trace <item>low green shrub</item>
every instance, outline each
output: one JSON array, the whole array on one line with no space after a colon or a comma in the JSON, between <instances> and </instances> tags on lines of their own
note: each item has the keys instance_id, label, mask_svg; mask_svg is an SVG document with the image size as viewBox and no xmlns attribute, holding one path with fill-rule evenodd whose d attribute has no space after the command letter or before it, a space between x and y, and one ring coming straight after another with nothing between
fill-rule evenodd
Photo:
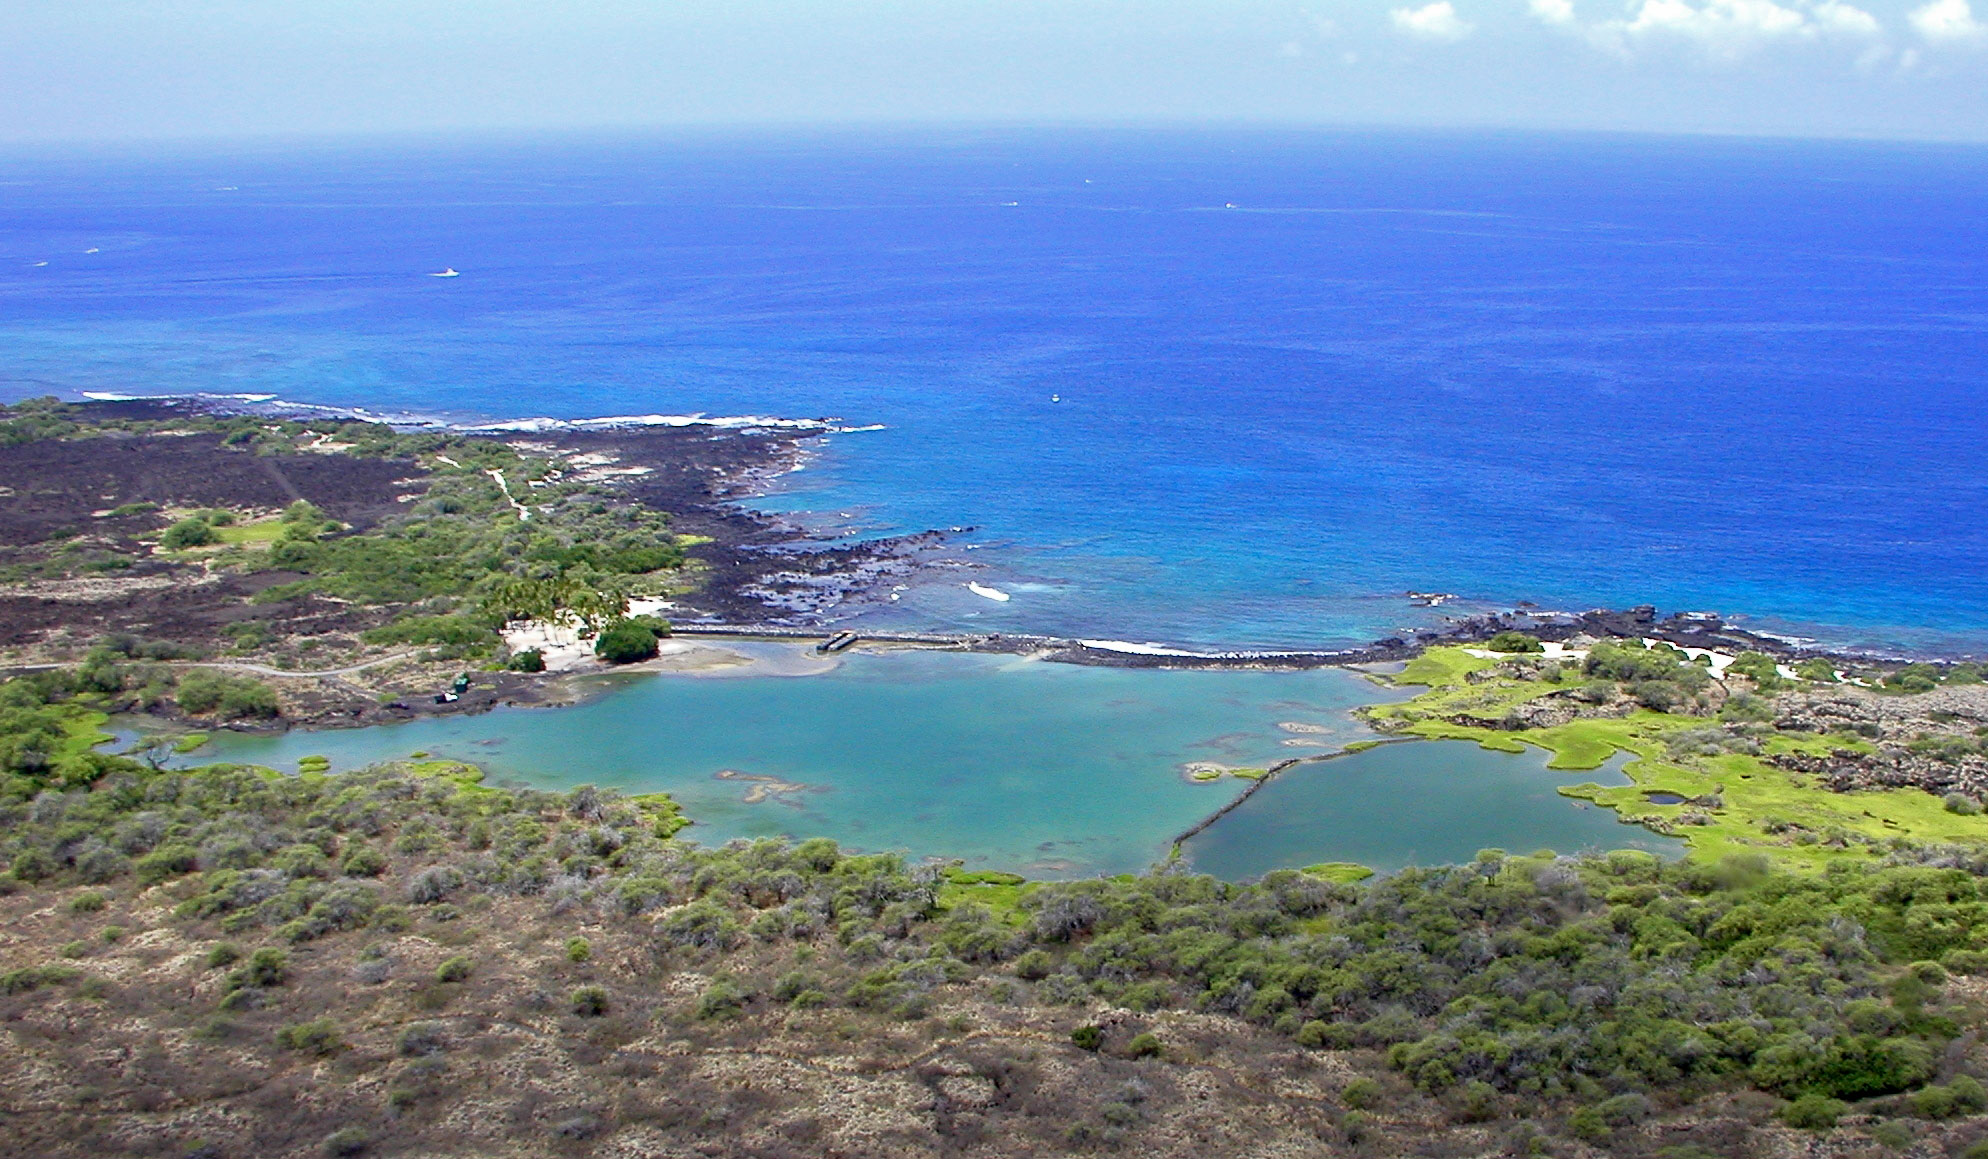
<instances>
[{"instance_id":1,"label":"low green shrub","mask_svg":"<svg viewBox=\"0 0 1988 1159\"><path fill-rule=\"evenodd\" d=\"M396 1052L404 1057L424 1057L443 1053L446 1048L446 1032L441 1022L419 1021L405 1025L396 1037Z\"/></svg>"},{"instance_id":2,"label":"low green shrub","mask_svg":"<svg viewBox=\"0 0 1988 1159\"><path fill-rule=\"evenodd\" d=\"M277 1031L275 1037L277 1044L283 1048L322 1057L333 1054L344 1048L345 1044L335 1023L326 1017L284 1026Z\"/></svg>"},{"instance_id":3,"label":"low green shrub","mask_svg":"<svg viewBox=\"0 0 1988 1159\"><path fill-rule=\"evenodd\" d=\"M347 877L377 877L388 868L388 862L385 856L369 846L360 845L350 849L340 863L340 872Z\"/></svg>"},{"instance_id":4,"label":"low green shrub","mask_svg":"<svg viewBox=\"0 0 1988 1159\"><path fill-rule=\"evenodd\" d=\"M218 543L220 538L210 523L197 517L190 517L173 524L161 536L160 545L168 550L184 550Z\"/></svg>"},{"instance_id":5,"label":"low green shrub","mask_svg":"<svg viewBox=\"0 0 1988 1159\"><path fill-rule=\"evenodd\" d=\"M272 947L265 947L255 950L246 963L234 972L228 980L231 989L269 988L283 985L288 980L289 974L288 956L283 950Z\"/></svg>"},{"instance_id":6,"label":"low green shrub","mask_svg":"<svg viewBox=\"0 0 1988 1159\"><path fill-rule=\"evenodd\" d=\"M1882 681L1884 688L1908 694L1915 694L1933 691L1938 686L1941 676L1939 669L1930 664L1917 663L1904 666L1886 675Z\"/></svg>"},{"instance_id":7,"label":"low green shrub","mask_svg":"<svg viewBox=\"0 0 1988 1159\"><path fill-rule=\"evenodd\" d=\"M74 967L60 964L50 964L39 966L24 967L0 974L0 992L9 995L27 993L43 987L69 982L81 976L81 972Z\"/></svg>"},{"instance_id":8,"label":"low green shrub","mask_svg":"<svg viewBox=\"0 0 1988 1159\"><path fill-rule=\"evenodd\" d=\"M1783 1122L1800 1129L1822 1130L1834 1127L1839 1119L1848 1109L1844 1102L1821 1094L1810 1093L1801 1096L1785 1106L1778 1113Z\"/></svg>"},{"instance_id":9,"label":"low green shrub","mask_svg":"<svg viewBox=\"0 0 1988 1159\"><path fill-rule=\"evenodd\" d=\"M732 979L721 977L714 980L700 995L694 1009L694 1016L700 1020L714 1020L734 1017L743 1011L747 997L738 985Z\"/></svg>"},{"instance_id":10,"label":"low green shrub","mask_svg":"<svg viewBox=\"0 0 1988 1159\"><path fill-rule=\"evenodd\" d=\"M1378 1105L1383 1092L1381 1086L1376 1080L1361 1075L1349 1081L1340 1091L1340 1098L1348 1107L1358 1110L1368 1110Z\"/></svg>"},{"instance_id":11,"label":"low green shrub","mask_svg":"<svg viewBox=\"0 0 1988 1159\"><path fill-rule=\"evenodd\" d=\"M192 846L174 843L162 846L136 860L133 867L138 880L143 884L154 885L193 872L198 866L198 853Z\"/></svg>"}]
</instances>

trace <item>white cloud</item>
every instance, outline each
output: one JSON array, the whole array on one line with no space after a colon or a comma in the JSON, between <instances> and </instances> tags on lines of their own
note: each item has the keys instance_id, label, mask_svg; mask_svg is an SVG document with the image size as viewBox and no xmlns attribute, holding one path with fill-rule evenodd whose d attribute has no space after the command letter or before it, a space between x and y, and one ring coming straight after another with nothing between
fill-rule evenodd
<instances>
[{"instance_id":1,"label":"white cloud","mask_svg":"<svg viewBox=\"0 0 1988 1159\"><path fill-rule=\"evenodd\" d=\"M1589 30L1596 44L1626 54L1635 43L1667 40L1694 43L1714 57L1735 59L1764 44L1830 39L1869 40L1882 36L1882 26L1869 12L1839 0L1695 0L1641 0L1630 19L1601 22ZM1965 4L1967 0L1933 0L1937 3Z\"/></svg>"},{"instance_id":2,"label":"white cloud","mask_svg":"<svg viewBox=\"0 0 1988 1159\"><path fill-rule=\"evenodd\" d=\"M1528 0L1531 13L1542 22L1558 26L1570 25L1576 20L1572 0Z\"/></svg>"},{"instance_id":3,"label":"white cloud","mask_svg":"<svg viewBox=\"0 0 1988 1159\"><path fill-rule=\"evenodd\" d=\"M1948 43L1981 39L1988 31L1988 26L1975 19L1968 0L1932 0L1932 2L1912 12L1909 19L1914 28L1928 41Z\"/></svg>"},{"instance_id":4,"label":"white cloud","mask_svg":"<svg viewBox=\"0 0 1988 1159\"><path fill-rule=\"evenodd\" d=\"M1721 42L1739 39L1769 38L1798 34L1808 22L1803 14L1768 0L1709 0L1700 8L1682 0L1644 0L1635 17L1624 29L1631 35L1670 33L1710 42Z\"/></svg>"},{"instance_id":5,"label":"white cloud","mask_svg":"<svg viewBox=\"0 0 1988 1159\"><path fill-rule=\"evenodd\" d=\"M1457 41L1469 35L1475 26L1460 18L1449 0L1434 0L1419 8L1398 8L1391 11L1392 22L1398 31L1417 38L1439 41Z\"/></svg>"},{"instance_id":6,"label":"white cloud","mask_svg":"<svg viewBox=\"0 0 1988 1159\"><path fill-rule=\"evenodd\" d=\"M1873 38L1879 36L1882 30L1878 21L1869 13L1859 8L1832 0L1826 0L1814 7L1813 16L1816 25L1826 34L1847 37Z\"/></svg>"}]
</instances>

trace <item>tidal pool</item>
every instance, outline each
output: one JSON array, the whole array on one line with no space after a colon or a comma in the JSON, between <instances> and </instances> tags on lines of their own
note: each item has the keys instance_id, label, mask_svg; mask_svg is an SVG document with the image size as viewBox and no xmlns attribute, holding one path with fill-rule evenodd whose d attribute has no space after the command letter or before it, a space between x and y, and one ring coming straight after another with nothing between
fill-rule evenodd
<instances>
[{"instance_id":1,"label":"tidal pool","mask_svg":"<svg viewBox=\"0 0 1988 1159\"><path fill-rule=\"evenodd\" d=\"M1621 824L1613 811L1557 794L1558 786L1585 783L1622 786L1632 782L1619 770L1626 753L1593 770L1553 770L1546 767L1550 754L1533 748L1517 754L1488 750L1468 741L1422 741L1384 745L1324 762L1294 766L1192 840L1183 850L1195 869L1229 879L1247 878L1275 869L1332 861L1357 862L1385 872L1411 865L1451 864L1469 860L1481 849L1502 848L1513 852L1639 849L1667 856L1681 856L1684 844L1639 826Z\"/></svg>"},{"instance_id":2,"label":"tidal pool","mask_svg":"<svg viewBox=\"0 0 1988 1159\"><path fill-rule=\"evenodd\" d=\"M1228 802L1245 786L1232 776L1197 784L1182 773L1193 762L1255 767L1373 737L1349 710L1396 695L1348 672L1213 672L1091 668L985 655L910 651L851 655L819 675L628 675L603 678L605 692L581 706L512 710L370 728L256 737L222 733L186 761L249 761L289 771L306 755L324 755L338 772L418 752L477 763L497 782L560 789L584 783L671 794L696 823L683 836L705 843L757 836L828 836L854 848L962 858L968 866L1055 878L1138 871L1165 857L1173 838ZM1644 831L1599 823L1610 816L1551 795L1507 800L1511 776L1480 787L1474 746L1417 744L1412 749L1457 754L1455 773L1396 780L1366 771L1368 754L1292 770L1194 844L1198 865L1238 877L1333 858L1388 867L1517 840L1493 820L1531 818L1532 846L1578 847L1605 831L1627 844ZM1435 786L1468 805L1404 814L1362 842L1340 839ZM1292 788L1351 768L1363 790L1306 806ZM1246 833L1270 800L1291 802L1270 843L1253 851ZM795 671L795 655L761 658Z\"/></svg>"}]
</instances>

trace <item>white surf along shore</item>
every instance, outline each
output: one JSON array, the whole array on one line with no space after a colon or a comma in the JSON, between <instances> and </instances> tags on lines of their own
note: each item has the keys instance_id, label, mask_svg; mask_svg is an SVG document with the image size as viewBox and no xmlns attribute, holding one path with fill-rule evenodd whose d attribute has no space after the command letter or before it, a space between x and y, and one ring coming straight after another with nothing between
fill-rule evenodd
<instances>
[{"instance_id":1,"label":"white surf along shore","mask_svg":"<svg viewBox=\"0 0 1988 1159\"><path fill-rule=\"evenodd\" d=\"M839 418L787 418L759 415L712 415L707 413L622 415L561 419L544 416L461 422L438 416L407 412L375 411L365 407L324 405L288 400L269 393L172 392L145 394L108 391L82 391L79 397L96 402L195 400L252 406L274 412L310 412L399 427L455 430L470 433L525 433L604 430L644 426L667 427L706 426L721 429L771 429L816 430L833 435L888 430L885 424L847 425Z\"/></svg>"}]
</instances>

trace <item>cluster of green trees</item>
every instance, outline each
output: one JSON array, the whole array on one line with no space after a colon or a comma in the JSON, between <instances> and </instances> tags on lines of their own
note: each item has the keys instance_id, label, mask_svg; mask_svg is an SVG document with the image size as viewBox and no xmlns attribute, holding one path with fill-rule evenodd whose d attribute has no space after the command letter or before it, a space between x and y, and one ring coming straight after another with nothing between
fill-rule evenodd
<instances>
[{"instance_id":1,"label":"cluster of green trees","mask_svg":"<svg viewBox=\"0 0 1988 1159\"><path fill-rule=\"evenodd\" d=\"M1590 648L1582 670L1591 680L1617 683L1644 706L1660 712L1695 712L1705 709L1704 693L1712 682L1704 667L1691 662L1681 650L1662 644L1650 649L1635 639L1599 642Z\"/></svg>"},{"instance_id":2,"label":"cluster of green trees","mask_svg":"<svg viewBox=\"0 0 1988 1159\"><path fill-rule=\"evenodd\" d=\"M266 684L251 677L224 674L210 669L191 669L178 677L174 699L183 711L194 715L212 715L224 720L251 718L272 718L279 715L279 703L273 690Z\"/></svg>"},{"instance_id":3,"label":"cluster of green trees","mask_svg":"<svg viewBox=\"0 0 1988 1159\"><path fill-rule=\"evenodd\" d=\"M1958 663L1942 667L1927 663L1912 663L1884 674L1882 684L1886 689L1907 693L1921 693L1930 691L1942 684L1966 685L1982 683L1984 676L1982 666L1972 663Z\"/></svg>"},{"instance_id":4,"label":"cluster of green trees","mask_svg":"<svg viewBox=\"0 0 1988 1159\"><path fill-rule=\"evenodd\" d=\"M632 663L654 658L659 652L659 640L670 635L669 622L655 617L641 616L617 621L601 632L596 641L596 654L606 662L619 664Z\"/></svg>"}]
</instances>

